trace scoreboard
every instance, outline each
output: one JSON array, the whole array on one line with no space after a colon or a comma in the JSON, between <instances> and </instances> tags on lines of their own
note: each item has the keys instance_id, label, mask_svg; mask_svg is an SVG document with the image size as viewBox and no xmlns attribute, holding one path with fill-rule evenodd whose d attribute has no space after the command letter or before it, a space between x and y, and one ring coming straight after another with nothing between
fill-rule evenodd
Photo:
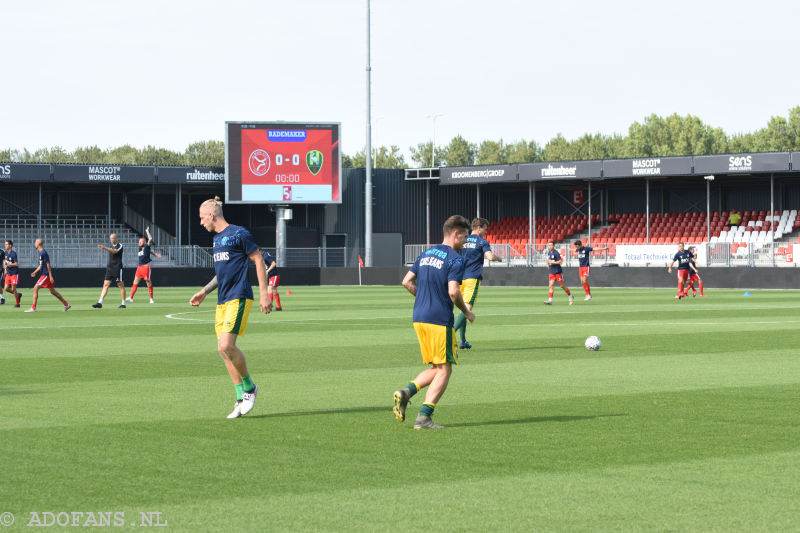
<instances>
[{"instance_id":1,"label":"scoreboard","mask_svg":"<svg viewBox=\"0 0 800 533\"><path fill-rule=\"evenodd\" d=\"M341 203L341 174L340 123L249 122L226 122L225 167L226 203L293 204L322 203Z\"/></svg>"}]
</instances>

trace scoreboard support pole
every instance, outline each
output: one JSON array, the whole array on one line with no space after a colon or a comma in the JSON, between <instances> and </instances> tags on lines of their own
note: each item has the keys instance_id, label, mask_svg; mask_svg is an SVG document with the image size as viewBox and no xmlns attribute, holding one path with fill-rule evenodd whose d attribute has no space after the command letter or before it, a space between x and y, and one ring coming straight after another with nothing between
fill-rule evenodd
<instances>
[{"instance_id":1,"label":"scoreboard support pole","mask_svg":"<svg viewBox=\"0 0 800 533\"><path fill-rule=\"evenodd\" d=\"M288 208L285 206L274 206L274 210L276 217L276 262L278 267L286 267L286 220L291 220L293 216L292 209Z\"/></svg>"}]
</instances>

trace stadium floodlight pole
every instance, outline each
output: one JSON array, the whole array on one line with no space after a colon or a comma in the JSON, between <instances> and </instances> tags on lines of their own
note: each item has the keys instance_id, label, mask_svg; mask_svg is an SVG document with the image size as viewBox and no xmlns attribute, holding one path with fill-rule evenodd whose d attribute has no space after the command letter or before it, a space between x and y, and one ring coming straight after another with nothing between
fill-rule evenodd
<instances>
[{"instance_id":1,"label":"stadium floodlight pole","mask_svg":"<svg viewBox=\"0 0 800 533\"><path fill-rule=\"evenodd\" d=\"M42 232L42 213L43 207L42 188L42 184L40 181L38 189L38 202L37 225L37 231L41 236ZM110 213L110 206L109 211ZM110 183L109 186L110 189Z\"/></svg>"},{"instance_id":2,"label":"stadium floodlight pole","mask_svg":"<svg viewBox=\"0 0 800 533\"><path fill-rule=\"evenodd\" d=\"M646 233L646 244L650 244L650 183L650 179L645 179L646 187Z\"/></svg>"},{"instance_id":3,"label":"stadium floodlight pole","mask_svg":"<svg viewBox=\"0 0 800 533\"><path fill-rule=\"evenodd\" d=\"M371 29L370 14L370 0L366 0L366 6L367 10L366 17L366 29L367 33L366 52L366 125L365 170L366 174L365 185L365 248L364 252L365 256L365 267L371 267L373 263L372 258L372 221L373 217L372 208L372 168L371 121L371 85L370 38Z\"/></svg>"},{"instance_id":4,"label":"stadium floodlight pole","mask_svg":"<svg viewBox=\"0 0 800 533\"><path fill-rule=\"evenodd\" d=\"M770 254L772 258L772 266L775 267L776 266L775 257L775 245L774 241L775 231L774 232L775 224L774 195L774 174L770 174L770 219L771 223L770 228Z\"/></svg>"},{"instance_id":5,"label":"stadium floodlight pole","mask_svg":"<svg viewBox=\"0 0 800 533\"><path fill-rule=\"evenodd\" d=\"M587 240L590 247L592 242L591 236L592 226L592 206L591 202L592 194L591 184L591 180L587 180L588 186L588 229Z\"/></svg>"},{"instance_id":6,"label":"stadium floodlight pole","mask_svg":"<svg viewBox=\"0 0 800 533\"><path fill-rule=\"evenodd\" d=\"M710 243L710 183L715 179L714 175L708 175L704 177L707 184L707 232L706 251Z\"/></svg>"},{"instance_id":7,"label":"stadium floodlight pole","mask_svg":"<svg viewBox=\"0 0 800 533\"><path fill-rule=\"evenodd\" d=\"M433 114L426 115L426 118L430 118L433 122L432 143L431 165L431 169L435 167L435 146L436 124L436 120L437 118L445 116L442 112Z\"/></svg>"},{"instance_id":8,"label":"stadium floodlight pole","mask_svg":"<svg viewBox=\"0 0 800 533\"><path fill-rule=\"evenodd\" d=\"M109 234L111 231L111 212L112 214L111 207L111 185L109 182L108 187L108 196L107 200L108 204L108 213L107 226ZM41 212L41 207L40 210Z\"/></svg>"}]
</instances>

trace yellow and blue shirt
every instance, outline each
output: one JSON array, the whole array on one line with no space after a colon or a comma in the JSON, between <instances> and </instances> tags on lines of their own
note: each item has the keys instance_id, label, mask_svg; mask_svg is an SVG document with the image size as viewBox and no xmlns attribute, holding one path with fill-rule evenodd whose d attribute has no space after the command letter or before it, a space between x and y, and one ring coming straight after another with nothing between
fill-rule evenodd
<instances>
[{"instance_id":1,"label":"yellow and blue shirt","mask_svg":"<svg viewBox=\"0 0 800 533\"><path fill-rule=\"evenodd\" d=\"M413 321L453 327L454 323L453 310L454 304L449 295L448 285L451 280L461 284L464 273L464 258L452 248L439 243L421 254L410 269L417 277L417 290L413 314Z\"/></svg>"},{"instance_id":2,"label":"yellow and blue shirt","mask_svg":"<svg viewBox=\"0 0 800 533\"><path fill-rule=\"evenodd\" d=\"M491 248L490 244L487 240L476 234L471 234L468 237L461 251L462 258L464 256L465 265L463 279L482 279L482 271L484 264L485 253L490 252Z\"/></svg>"},{"instance_id":3,"label":"yellow and blue shirt","mask_svg":"<svg viewBox=\"0 0 800 533\"><path fill-rule=\"evenodd\" d=\"M241 298L253 300L253 293L249 278L249 254L258 249L251 233L243 227L232 225L228 225L225 229L213 236L213 250L214 266L218 284L218 306L228 301Z\"/></svg>"}]
</instances>

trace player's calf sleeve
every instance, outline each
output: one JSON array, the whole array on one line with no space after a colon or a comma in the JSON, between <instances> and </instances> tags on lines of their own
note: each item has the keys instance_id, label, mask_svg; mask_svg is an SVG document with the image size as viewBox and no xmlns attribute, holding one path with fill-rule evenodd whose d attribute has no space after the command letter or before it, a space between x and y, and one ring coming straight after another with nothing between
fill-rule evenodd
<instances>
[{"instance_id":1,"label":"player's calf sleeve","mask_svg":"<svg viewBox=\"0 0 800 533\"><path fill-rule=\"evenodd\" d=\"M704 294L704 286L702 281L698 282L700 294Z\"/></svg>"},{"instance_id":2,"label":"player's calf sleeve","mask_svg":"<svg viewBox=\"0 0 800 533\"><path fill-rule=\"evenodd\" d=\"M462 312L456 319L454 323L454 329L458 336L460 341L464 342L464 334L462 331L464 326L466 322L466 317Z\"/></svg>"},{"instance_id":3,"label":"player's calf sleeve","mask_svg":"<svg viewBox=\"0 0 800 533\"><path fill-rule=\"evenodd\" d=\"M153 298L153 288L152 286L148 286L148 292L151 299ZM133 297L132 295L131 297Z\"/></svg>"},{"instance_id":4,"label":"player's calf sleeve","mask_svg":"<svg viewBox=\"0 0 800 533\"><path fill-rule=\"evenodd\" d=\"M133 284L131 288L130 298L133 299L136 292L138 288L138 286L137 284Z\"/></svg>"},{"instance_id":5,"label":"player's calf sleeve","mask_svg":"<svg viewBox=\"0 0 800 533\"><path fill-rule=\"evenodd\" d=\"M274 295L274 299L277 305L277 307L281 307L281 305L280 298L278 293L275 293Z\"/></svg>"},{"instance_id":6,"label":"player's calf sleeve","mask_svg":"<svg viewBox=\"0 0 800 533\"><path fill-rule=\"evenodd\" d=\"M583 288L587 296L590 295L590 287L588 283L584 283L586 284L583 284Z\"/></svg>"}]
</instances>

